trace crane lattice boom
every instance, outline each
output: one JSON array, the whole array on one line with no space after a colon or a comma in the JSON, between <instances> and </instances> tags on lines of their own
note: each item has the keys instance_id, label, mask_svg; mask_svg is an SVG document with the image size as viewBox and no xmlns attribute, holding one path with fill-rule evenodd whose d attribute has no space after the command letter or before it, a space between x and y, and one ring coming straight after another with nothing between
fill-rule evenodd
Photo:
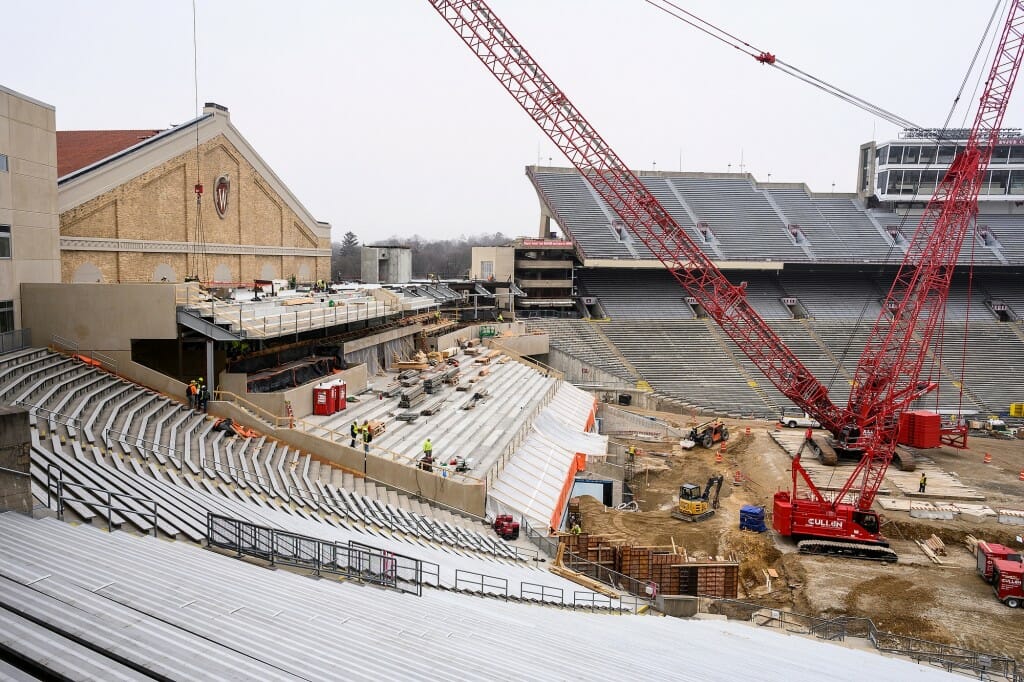
<instances>
[{"instance_id":1,"label":"crane lattice boom","mask_svg":"<svg viewBox=\"0 0 1024 682\"><path fill-rule=\"evenodd\" d=\"M821 422L825 428L836 431L849 422L849 416L832 402L826 389L779 338L746 300L744 287L733 285L654 197L484 2L477 0L430 0L433 6L615 212L620 216L629 230L640 240L694 299L782 393Z\"/></svg>"}]
</instances>

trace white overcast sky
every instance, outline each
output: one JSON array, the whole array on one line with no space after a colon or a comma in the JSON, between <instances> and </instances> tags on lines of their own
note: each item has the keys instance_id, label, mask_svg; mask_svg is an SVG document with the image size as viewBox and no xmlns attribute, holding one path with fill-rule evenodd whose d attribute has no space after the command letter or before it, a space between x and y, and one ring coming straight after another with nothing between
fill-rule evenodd
<instances>
[{"instance_id":1,"label":"white overcast sky","mask_svg":"<svg viewBox=\"0 0 1024 682\"><path fill-rule=\"evenodd\" d=\"M425 0L197 1L199 98L227 106L238 129L317 218L333 224L335 240L350 229L365 243L395 235L446 238L494 232L534 235L540 210L523 168L538 161L564 166L568 163ZM859 143L895 137L896 128L719 43L638 0L489 0L492 8L630 167L696 171L748 170L761 180L806 182L815 191L853 191ZM162 128L194 117L192 1L185 0L6 1L3 5L5 55L0 84L56 106L58 130ZM798 67L924 126L942 124L995 1L676 0L677 4ZM1024 124L1019 95L1005 120L1008 126Z\"/></svg>"}]
</instances>

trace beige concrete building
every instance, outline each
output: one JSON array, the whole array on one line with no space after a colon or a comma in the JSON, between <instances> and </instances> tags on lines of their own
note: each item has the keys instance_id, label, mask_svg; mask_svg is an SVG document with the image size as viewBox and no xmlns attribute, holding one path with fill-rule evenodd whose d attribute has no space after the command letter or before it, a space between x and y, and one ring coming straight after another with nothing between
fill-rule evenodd
<instances>
[{"instance_id":1,"label":"beige concrete building","mask_svg":"<svg viewBox=\"0 0 1024 682\"><path fill-rule=\"evenodd\" d=\"M20 289L21 283L47 283L60 281L57 205L57 160L54 107L0 86L0 334L22 328L22 311Z\"/></svg>"},{"instance_id":2,"label":"beige concrete building","mask_svg":"<svg viewBox=\"0 0 1024 682\"><path fill-rule=\"evenodd\" d=\"M58 198L62 282L180 282L190 278L212 283L252 283L254 279L288 279L293 276L301 283L330 278L330 225L316 220L233 126L227 108L208 103L199 119L167 130L70 131L57 133L57 155L59 162ZM201 202L197 203L196 184L202 184Z\"/></svg>"}]
</instances>

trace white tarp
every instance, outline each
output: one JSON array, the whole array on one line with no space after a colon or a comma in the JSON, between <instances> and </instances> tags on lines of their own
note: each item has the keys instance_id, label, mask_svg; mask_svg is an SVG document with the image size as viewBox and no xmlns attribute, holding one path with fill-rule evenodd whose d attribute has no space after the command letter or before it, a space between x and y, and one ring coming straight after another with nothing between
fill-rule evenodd
<instances>
[{"instance_id":1,"label":"white tarp","mask_svg":"<svg viewBox=\"0 0 1024 682\"><path fill-rule=\"evenodd\" d=\"M559 388L552 400L537 416L529 434L499 474L488 492L487 515L492 518L499 514L511 514L517 519L525 516L531 526L540 532L545 532L551 523L551 518L559 504L559 498L573 469L573 463L577 453L583 453L589 456L604 456L607 452L607 437L584 432L592 414L595 403L593 396L565 382Z\"/></svg>"}]
</instances>

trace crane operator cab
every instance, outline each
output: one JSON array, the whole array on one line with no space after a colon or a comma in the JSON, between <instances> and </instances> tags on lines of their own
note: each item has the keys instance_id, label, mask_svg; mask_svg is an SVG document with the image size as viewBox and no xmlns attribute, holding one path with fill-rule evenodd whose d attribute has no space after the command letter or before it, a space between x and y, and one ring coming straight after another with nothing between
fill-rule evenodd
<instances>
[{"instance_id":1,"label":"crane operator cab","mask_svg":"<svg viewBox=\"0 0 1024 682\"><path fill-rule=\"evenodd\" d=\"M863 528L869 533L873 535L878 535L880 527L879 519L876 513L872 511L854 511L852 515L852 520Z\"/></svg>"}]
</instances>

